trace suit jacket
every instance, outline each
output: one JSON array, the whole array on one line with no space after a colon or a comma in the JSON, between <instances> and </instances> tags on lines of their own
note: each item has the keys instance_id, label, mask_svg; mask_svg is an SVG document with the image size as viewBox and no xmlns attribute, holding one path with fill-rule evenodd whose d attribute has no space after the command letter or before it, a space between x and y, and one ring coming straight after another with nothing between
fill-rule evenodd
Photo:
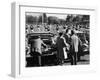
<instances>
[{"instance_id":1,"label":"suit jacket","mask_svg":"<svg viewBox=\"0 0 100 80\"><path fill-rule=\"evenodd\" d=\"M74 35L72 35L71 40L71 51L74 52L78 52L79 40L78 36Z\"/></svg>"}]
</instances>

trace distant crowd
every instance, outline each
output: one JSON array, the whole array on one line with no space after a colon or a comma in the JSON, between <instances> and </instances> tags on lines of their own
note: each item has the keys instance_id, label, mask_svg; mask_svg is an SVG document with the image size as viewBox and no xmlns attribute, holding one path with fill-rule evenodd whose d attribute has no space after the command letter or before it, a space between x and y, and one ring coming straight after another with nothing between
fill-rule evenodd
<instances>
[{"instance_id":1,"label":"distant crowd","mask_svg":"<svg viewBox=\"0 0 100 80\"><path fill-rule=\"evenodd\" d=\"M40 25L34 24L26 24L26 28L25 26L26 30L26 34L37 32L41 32L39 33L43 32L41 33L45 32L43 33L48 32L55 34L59 31L62 31L60 30L64 31L68 28L77 30L81 31L80 30L84 30L86 28L87 24L86 26L82 25L67 25L53 24L48 25L50 24L38 24ZM83 29L83 28L84 28L84 29Z\"/></svg>"}]
</instances>

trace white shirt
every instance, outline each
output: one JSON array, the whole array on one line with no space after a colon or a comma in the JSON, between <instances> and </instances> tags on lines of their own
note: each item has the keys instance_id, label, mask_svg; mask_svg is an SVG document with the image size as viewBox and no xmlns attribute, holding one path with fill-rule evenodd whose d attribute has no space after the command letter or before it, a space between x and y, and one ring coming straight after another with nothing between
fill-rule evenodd
<instances>
[{"instance_id":1,"label":"white shirt","mask_svg":"<svg viewBox=\"0 0 100 80\"><path fill-rule=\"evenodd\" d=\"M35 42L34 46L35 46L40 54L42 53L41 48L41 46L43 42L40 38L38 39L36 39Z\"/></svg>"}]
</instances>

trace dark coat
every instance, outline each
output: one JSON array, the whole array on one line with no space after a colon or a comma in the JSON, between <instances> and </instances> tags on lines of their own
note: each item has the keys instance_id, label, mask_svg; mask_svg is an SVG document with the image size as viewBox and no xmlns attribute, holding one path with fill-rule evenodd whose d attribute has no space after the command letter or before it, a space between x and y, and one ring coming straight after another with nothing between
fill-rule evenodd
<instances>
[{"instance_id":1,"label":"dark coat","mask_svg":"<svg viewBox=\"0 0 100 80\"><path fill-rule=\"evenodd\" d=\"M68 43L70 46L71 42L71 38L68 37L68 35L64 34L64 39L65 37L66 43Z\"/></svg>"},{"instance_id":2,"label":"dark coat","mask_svg":"<svg viewBox=\"0 0 100 80\"><path fill-rule=\"evenodd\" d=\"M62 38L58 37L57 40L56 47L57 45L57 57L63 60L64 59L64 55L63 48L65 47L64 40Z\"/></svg>"}]
</instances>

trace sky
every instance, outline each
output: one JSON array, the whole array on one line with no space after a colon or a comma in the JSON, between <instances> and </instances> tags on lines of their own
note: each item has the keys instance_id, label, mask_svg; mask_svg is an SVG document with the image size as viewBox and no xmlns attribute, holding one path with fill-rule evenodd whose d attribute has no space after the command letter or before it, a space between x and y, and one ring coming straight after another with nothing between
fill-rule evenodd
<instances>
[{"instance_id":1,"label":"sky","mask_svg":"<svg viewBox=\"0 0 100 80\"><path fill-rule=\"evenodd\" d=\"M55 14L47 13L47 15L46 13L47 17L52 16L58 17L60 19L64 19L65 20L67 16L67 13L66 15L64 14ZM30 13L26 13L26 15L28 15L37 16L37 17L43 14L41 13L36 13L32 12Z\"/></svg>"},{"instance_id":2,"label":"sky","mask_svg":"<svg viewBox=\"0 0 100 80\"><path fill-rule=\"evenodd\" d=\"M64 14L47 14L47 18L49 16L53 16L57 17L61 19L64 19L65 20L67 16L67 13L66 15Z\"/></svg>"}]
</instances>

